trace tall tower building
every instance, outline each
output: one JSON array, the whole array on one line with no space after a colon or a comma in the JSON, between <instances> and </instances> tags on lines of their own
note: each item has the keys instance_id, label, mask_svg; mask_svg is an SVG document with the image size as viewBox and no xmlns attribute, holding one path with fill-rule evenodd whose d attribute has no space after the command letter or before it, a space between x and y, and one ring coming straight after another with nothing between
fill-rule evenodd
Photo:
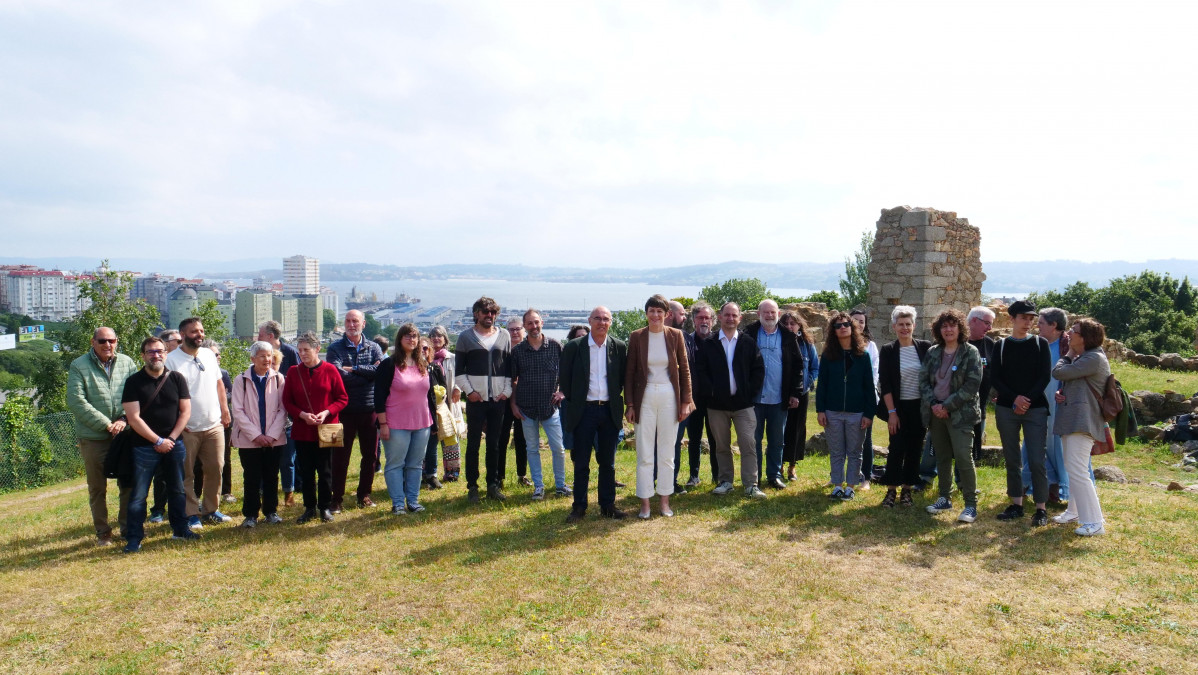
<instances>
[{"instance_id":1,"label":"tall tower building","mask_svg":"<svg viewBox=\"0 0 1198 675\"><path fill-rule=\"evenodd\" d=\"M284 282L284 294L291 296L319 293L319 259L300 255L283 258Z\"/></svg>"}]
</instances>

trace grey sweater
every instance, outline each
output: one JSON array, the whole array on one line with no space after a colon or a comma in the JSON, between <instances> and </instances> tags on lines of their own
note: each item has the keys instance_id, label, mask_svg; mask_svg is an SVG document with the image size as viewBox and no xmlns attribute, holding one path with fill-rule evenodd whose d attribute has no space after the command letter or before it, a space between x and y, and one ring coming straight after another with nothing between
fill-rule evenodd
<instances>
[{"instance_id":1,"label":"grey sweater","mask_svg":"<svg viewBox=\"0 0 1198 675\"><path fill-rule=\"evenodd\" d=\"M1074 359L1061 358L1052 370L1052 376L1062 382L1065 401L1057 404L1053 433L1062 436L1075 433L1084 433L1099 441L1104 440L1106 423L1101 413L1101 407L1093 391L1101 393L1111 372L1107 358L1100 347L1086 351Z\"/></svg>"}]
</instances>

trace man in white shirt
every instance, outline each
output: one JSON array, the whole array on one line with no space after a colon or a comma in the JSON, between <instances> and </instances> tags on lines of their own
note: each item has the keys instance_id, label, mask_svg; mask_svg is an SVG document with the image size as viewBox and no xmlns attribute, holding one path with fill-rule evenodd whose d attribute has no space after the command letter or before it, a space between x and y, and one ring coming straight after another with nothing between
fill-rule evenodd
<instances>
[{"instance_id":1,"label":"man in white shirt","mask_svg":"<svg viewBox=\"0 0 1198 675\"><path fill-rule=\"evenodd\" d=\"M233 519L218 510L224 459L224 427L231 423L231 414L228 405L219 362L211 350L201 346L206 336L200 318L190 317L180 323L179 329L182 339L181 345L167 356L166 365L169 370L181 372L187 380L191 399L191 414L183 434L186 455L184 463L184 485L188 522L190 529L201 529L205 522L212 524L228 522ZM203 509L196 496L194 469L197 457L203 469Z\"/></svg>"}]
</instances>

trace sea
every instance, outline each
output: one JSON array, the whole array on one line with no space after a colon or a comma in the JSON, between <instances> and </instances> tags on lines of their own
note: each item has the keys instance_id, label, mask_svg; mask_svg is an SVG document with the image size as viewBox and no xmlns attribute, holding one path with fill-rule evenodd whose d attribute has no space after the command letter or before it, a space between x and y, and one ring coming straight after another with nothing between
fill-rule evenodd
<instances>
[{"instance_id":1,"label":"sea","mask_svg":"<svg viewBox=\"0 0 1198 675\"><path fill-rule=\"evenodd\" d=\"M548 310L570 310L587 311L600 304L614 311L643 308L645 301L654 294L660 293L668 298L681 297L697 298L702 290L700 286L668 285L655 285L640 283L590 283L464 279L444 280L408 280L353 282L332 281L321 283L338 292L342 305L355 289L360 296L375 294L380 302L393 301L397 295L402 293L419 300L424 307L448 306L452 309L468 309L481 295L492 297L504 310L534 308ZM787 297L811 295L812 289L769 289L775 294ZM341 306L338 315L346 310Z\"/></svg>"}]
</instances>

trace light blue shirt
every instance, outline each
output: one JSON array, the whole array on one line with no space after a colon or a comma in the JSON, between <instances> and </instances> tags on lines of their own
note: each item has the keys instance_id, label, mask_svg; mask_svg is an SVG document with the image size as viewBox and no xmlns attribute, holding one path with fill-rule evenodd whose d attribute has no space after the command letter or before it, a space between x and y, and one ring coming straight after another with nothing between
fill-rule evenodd
<instances>
[{"instance_id":1,"label":"light blue shirt","mask_svg":"<svg viewBox=\"0 0 1198 675\"><path fill-rule=\"evenodd\" d=\"M757 402L761 404L771 405L781 403L782 362L781 345L781 332L778 328L771 334L767 333L762 326L756 335L758 349L763 357L765 372L762 391Z\"/></svg>"}]
</instances>

